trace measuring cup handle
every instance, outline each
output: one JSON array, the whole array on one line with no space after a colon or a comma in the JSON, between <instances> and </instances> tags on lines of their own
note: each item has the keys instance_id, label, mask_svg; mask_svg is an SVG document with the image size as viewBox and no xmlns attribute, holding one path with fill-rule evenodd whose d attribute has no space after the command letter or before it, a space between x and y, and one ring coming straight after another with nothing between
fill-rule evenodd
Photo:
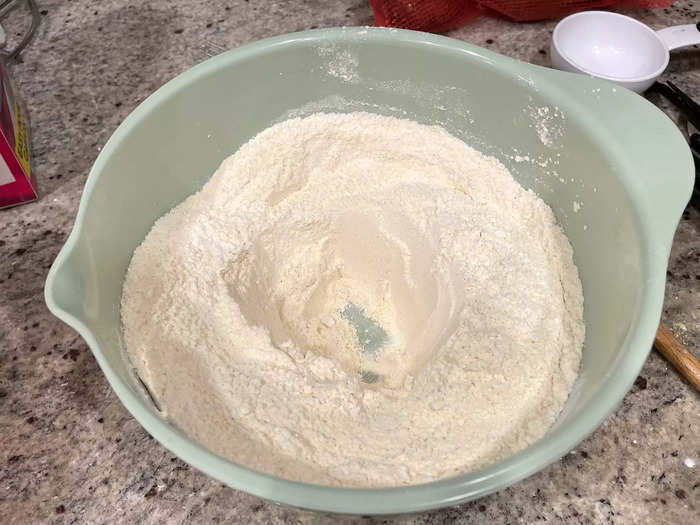
<instances>
[{"instance_id":1,"label":"measuring cup handle","mask_svg":"<svg viewBox=\"0 0 700 525\"><path fill-rule=\"evenodd\" d=\"M689 24L669 27L655 32L670 51L682 47L693 45L700 44L700 21L696 24Z\"/></svg>"}]
</instances>

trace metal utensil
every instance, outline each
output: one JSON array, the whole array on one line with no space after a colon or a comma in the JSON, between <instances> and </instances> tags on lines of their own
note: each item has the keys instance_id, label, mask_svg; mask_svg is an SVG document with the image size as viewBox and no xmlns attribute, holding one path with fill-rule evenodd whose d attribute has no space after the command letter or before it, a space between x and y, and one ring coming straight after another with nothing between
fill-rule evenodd
<instances>
[{"instance_id":1,"label":"metal utensil","mask_svg":"<svg viewBox=\"0 0 700 525\"><path fill-rule=\"evenodd\" d=\"M35 0L25 0L25 3L31 15L31 23L28 29L23 35L19 43L14 48L9 51L0 51L0 52L6 60L16 58L19 54L28 44L30 42L38 27L40 22L40 14ZM14 0L2 0L0 3L0 19L4 18L5 15L15 7L18 2Z\"/></svg>"}]
</instances>

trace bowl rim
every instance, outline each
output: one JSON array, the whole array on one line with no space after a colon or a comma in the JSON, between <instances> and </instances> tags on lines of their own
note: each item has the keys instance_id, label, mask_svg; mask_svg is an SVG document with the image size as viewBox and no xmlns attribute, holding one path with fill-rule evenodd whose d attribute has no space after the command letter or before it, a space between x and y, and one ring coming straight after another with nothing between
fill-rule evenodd
<instances>
[{"instance_id":1,"label":"bowl rim","mask_svg":"<svg viewBox=\"0 0 700 525\"><path fill-rule=\"evenodd\" d=\"M642 289L639 315L630 326L624 344L627 348L620 356L599 390L567 425L555 428L544 437L522 451L498 463L476 471L419 485L370 489L323 486L284 479L257 471L225 459L209 451L160 418L148 405L111 367L96 337L86 323L60 306L55 297L58 276L65 268L82 234L86 205L115 149L138 123L147 117L152 110L186 86L222 67L298 42L322 40L353 41L361 39L435 47L454 53L461 53L494 66L507 66L515 77L538 70L547 83L551 71L517 61L461 41L442 36L405 30L366 27L320 29L282 35L258 41L223 53L191 68L167 83L138 105L109 138L90 171L80 203L74 227L50 269L45 286L45 300L50 311L78 332L88 344L110 385L129 412L161 444L190 465L231 487L274 502L312 510L346 514L381 515L417 512L459 504L492 493L527 477L562 457L592 432L615 409L632 385L643 365L650 350L662 308L666 266L670 246L644 246L644 255L648 267L642 271L647 277ZM663 279L649 278L649 267L665 275ZM586 78L587 86L608 86L603 82ZM551 72L557 75L570 75L565 73Z\"/></svg>"}]
</instances>

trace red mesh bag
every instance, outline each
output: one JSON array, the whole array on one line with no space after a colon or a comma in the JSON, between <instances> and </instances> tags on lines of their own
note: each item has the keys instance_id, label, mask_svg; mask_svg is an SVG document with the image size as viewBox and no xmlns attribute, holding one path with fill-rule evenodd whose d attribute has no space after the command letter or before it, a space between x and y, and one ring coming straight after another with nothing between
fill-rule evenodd
<instances>
[{"instance_id":1,"label":"red mesh bag","mask_svg":"<svg viewBox=\"0 0 700 525\"><path fill-rule=\"evenodd\" d=\"M582 10L613 7L636 8L661 8L670 6L675 0L369 0L374 13L376 26L396 27L433 32L442 32L458 27L474 20L483 14L501 17L516 21L530 21L557 18Z\"/></svg>"}]
</instances>

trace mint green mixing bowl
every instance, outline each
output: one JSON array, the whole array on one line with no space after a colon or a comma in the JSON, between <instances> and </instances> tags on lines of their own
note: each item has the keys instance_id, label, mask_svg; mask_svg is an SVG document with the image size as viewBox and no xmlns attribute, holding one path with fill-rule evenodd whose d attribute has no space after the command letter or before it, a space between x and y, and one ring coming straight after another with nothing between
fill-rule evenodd
<instances>
[{"instance_id":1,"label":"mint green mixing bowl","mask_svg":"<svg viewBox=\"0 0 700 525\"><path fill-rule=\"evenodd\" d=\"M102 150L89 175L74 228L50 270L45 290L48 309L83 336L120 400L151 435L189 464L234 488L284 504L339 513L378 514L410 512L456 504L499 490L543 468L572 449L614 410L635 379L650 350L662 309L667 261L674 231L692 188L693 167L688 147L673 123L642 97L606 82L529 65L453 39L423 33L373 28L338 28L279 36L229 51L187 71L150 96L119 127ZM139 386L123 350L119 307L123 279L133 251L159 217L201 187L223 159L260 131L285 118L317 112L366 110L441 125L487 154L498 157L524 186L532 189L550 204L573 245L585 296L586 339L580 374L561 416L546 436L520 453L480 471L422 485L382 489L344 489L294 482L254 471L212 454L165 421Z\"/></svg>"}]
</instances>

